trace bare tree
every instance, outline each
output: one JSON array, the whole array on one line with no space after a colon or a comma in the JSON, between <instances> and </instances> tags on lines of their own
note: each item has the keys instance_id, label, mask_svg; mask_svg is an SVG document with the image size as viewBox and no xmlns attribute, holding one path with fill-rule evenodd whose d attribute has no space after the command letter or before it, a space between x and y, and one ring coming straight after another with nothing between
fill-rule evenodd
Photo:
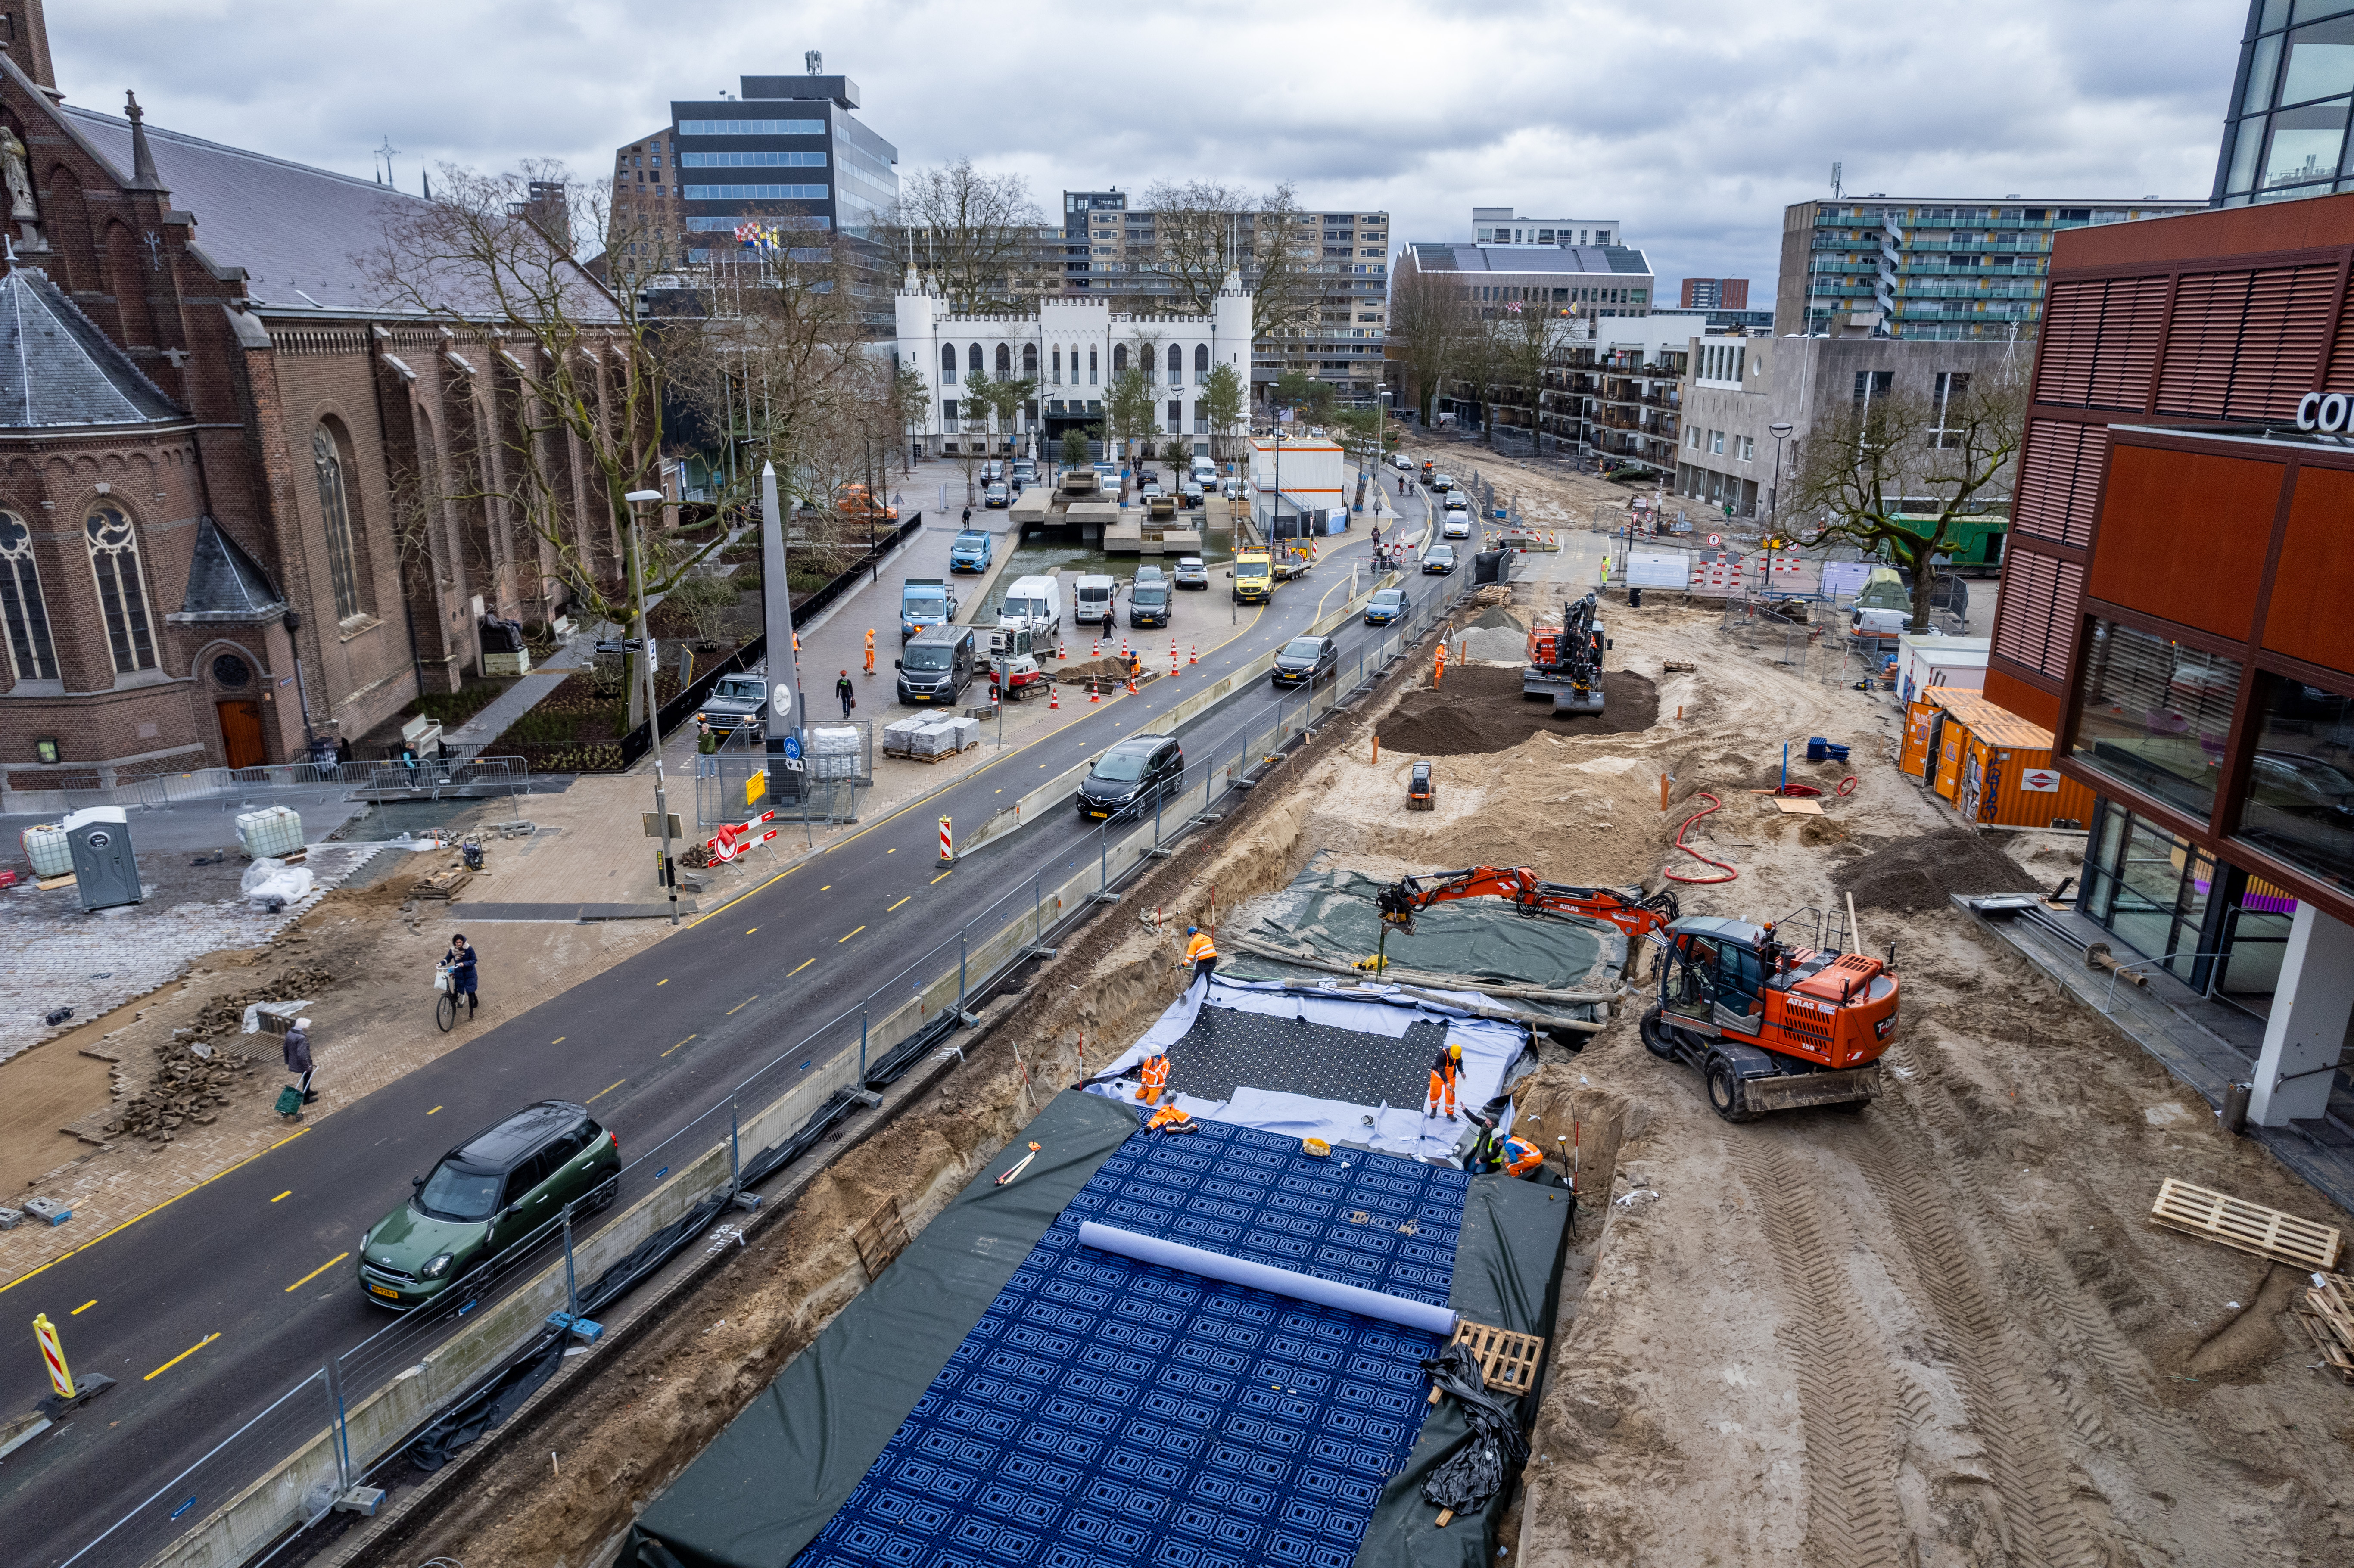
<instances>
[{"instance_id":1,"label":"bare tree","mask_svg":"<svg viewBox=\"0 0 2354 1568\"><path fill-rule=\"evenodd\" d=\"M984 174L965 158L954 163L902 176L899 197L878 238L902 261L915 266L934 281L955 314L1016 313L1041 290L1035 272L1035 249L1044 217L1021 175Z\"/></svg>"},{"instance_id":2,"label":"bare tree","mask_svg":"<svg viewBox=\"0 0 2354 1568\"><path fill-rule=\"evenodd\" d=\"M1221 461L1232 459L1235 438L1230 431L1243 419L1246 408L1246 396L1242 373L1231 363L1222 362L1212 367L1202 395L1201 409L1212 430L1213 455Z\"/></svg>"},{"instance_id":3,"label":"bare tree","mask_svg":"<svg viewBox=\"0 0 2354 1568\"><path fill-rule=\"evenodd\" d=\"M1541 410L1545 375L1557 354L1572 337L1575 327L1567 307L1533 301L1507 302L1489 324L1502 380L1519 391L1527 414L1530 432L1539 453L1543 451Z\"/></svg>"},{"instance_id":4,"label":"bare tree","mask_svg":"<svg viewBox=\"0 0 2354 1568\"><path fill-rule=\"evenodd\" d=\"M1393 281L1387 352L1400 363L1409 397L1414 400L1425 429L1432 425L1433 401L1442 389L1447 373L1476 322L1459 274L1423 271L1408 255L1401 260Z\"/></svg>"},{"instance_id":5,"label":"bare tree","mask_svg":"<svg viewBox=\"0 0 2354 1568\"><path fill-rule=\"evenodd\" d=\"M1155 214L1155 272L1173 286L1183 313L1207 315L1231 274L1237 274L1253 299L1253 341L1279 338L1306 323L1315 309L1320 290L1316 271L1320 253L1320 236L1311 217L1300 213L1291 186L1285 183L1261 194L1202 180L1178 185L1165 180L1147 189L1143 204Z\"/></svg>"},{"instance_id":6,"label":"bare tree","mask_svg":"<svg viewBox=\"0 0 2354 1568\"><path fill-rule=\"evenodd\" d=\"M2007 363L1991 371L1944 375L1931 397L1895 393L1855 401L1805 439L1797 456L1790 511L1819 514L1819 522L1785 524L1808 548L1842 539L1892 558L1912 574L1913 631L1928 630L1935 556L1951 549L1956 520L1974 514L1986 493L1999 486L2019 451L2029 398L2024 366Z\"/></svg>"},{"instance_id":7,"label":"bare tree","mask_svg":"<svg viewBox=\"0 0 2354 1568\"><path fill-rule=\"evenodd\" d=\"M625 495L660 486L663 372L654 350L653 323L640 308L642 267L662 258L652 250L612 256L611 290L600 286L574 258L579 234L611 235L604 185L572 183L559 164L534 161L501 175L446 165L437 200L400 210L366 261L387 300L447 323L459 344L479 344L484 363L470 366L504 387L477 441L500 449L500 462L450 466L472 482L452 482L440 499L480 505L498 535L491 552L561 586L571 605L617 625L637 620L629 586L633 566L642 566L648 593L664 592L717 542L671 548L658 529L641 541ZM631 682L631 724L642 722L642 683ZM539 546L527 556L511 545L527 535Z\"/></svg>"}]
</instances>

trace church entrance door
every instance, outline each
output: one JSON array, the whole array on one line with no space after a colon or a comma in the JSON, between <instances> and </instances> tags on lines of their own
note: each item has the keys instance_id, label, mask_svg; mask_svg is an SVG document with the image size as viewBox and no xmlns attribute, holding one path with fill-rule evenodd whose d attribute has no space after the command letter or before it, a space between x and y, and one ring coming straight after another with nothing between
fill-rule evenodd
<instances>
[{"instance_id":1,"label":"church entrance door","mask_svg":"<svg viewBox=\"0 0 2354 1568\"><path fill-rule=\"evenodd\" d=\"M259 702L249 701L221 701L217 707L228 766L234 768L260 766L266 760Z\"/></svg>"}]
</instances>

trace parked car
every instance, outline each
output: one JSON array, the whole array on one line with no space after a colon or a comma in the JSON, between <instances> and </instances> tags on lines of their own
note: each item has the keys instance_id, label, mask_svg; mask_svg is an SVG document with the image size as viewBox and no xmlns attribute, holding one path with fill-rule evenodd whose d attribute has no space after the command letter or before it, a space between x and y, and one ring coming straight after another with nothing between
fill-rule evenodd
<instances>
[{"instance_id":1,"label":"parked car","mask_svg":"<svg viewBox=\"0 0 2354 1568\"><path fill-rule=\"evenodd\" d=\"M983 530L967 529L959 533L952 542L949 564L950 572L984 572L991 563L993 556L993 536Z\"/></svg>"},{"instance_id":2,"label":"parked car","mask_svg":"<svg viewBox=\"0 0 2354 1568\"><path fill-rule=\"evenodd\" d=\"M1076 800L1080 816L1102 821L1147 810L1182 779L1184 765L1179 742L1170 736L1139 736L1117 743L1100 756L1080 786Z\"/></svg>"},{"instance_id":3,"label":"parked car","mask_svg":"<svg viewBox=\"0 0 2354 1568\"><path fill-rule=\"evenodd\" d=\"M1449 575L1457 567L1456 552L1453 546L1445 545L1435 545L1423 556L1422 569L1425 575Z\"/></svg>"},{"instance_id":4,"label":"parked car","mask_svg":"<svg viewBox=\"0 0 2354 1568\"><path fill-rule=\"evenodd\" d=\"M897 700L904 705L928 703L954 705L976 673L975 631L970 627L948 624L927 628L905 646L902 658L895 662Z\"/></svg>"},{"instance_id":5,"label":"parked car","mask_svg":"<svg viewBox=\"0 0 2354 1568\"><path fill-rule=\"evenodd\" d=\"M1182 484L1179 493L1179 503L1188 509L1202 507L1205 499L1205 490L1201 482L1189 480Z\"/></svg>"},{"instance_id":6,"label":"parked car","mask_svg":"<svg viewBox=\"0 0 2354 1568\"><path fill-rule=\"evenodd\" d=\"M1183 556L1177 561L1173 577L1174 586L1179 588L1197 588L1206 590L1209 586L1209 576L1205 562L1200 556Z\"/></svg>"},{"instance_id":7,"label":"parked car","mask_svg":"<svg viewBox=\"0 0 2354 1568\"><path fill-rule=\"evenodd\" d=\"M1165 495L1166 492L1157 479L1148 478L1141 484L1139 492L1140 497L1147 500Z\"/></svg>"},{"instance_id":8,"label":"parked car","mask_svg":"<svg viewBox=\"0 0 2354 1568\"><path fill-rule=\"evenodd\" d=\"M763 677L747 674L722 676L705 703L701 715L709 730L723 736L739 728L760 729L768 714L767 683Z\"/></svg>"},{"instance_id":9,"label":"parked car","mask_svg":"<svg viewBox=\"0 0 2354 1568\"><path fill-rule=\"evenodd\" d=\"M1170 580L1153 567L1140 567L1129 591L1130 628L1166 627L1170 620L1172 595Z\"/></svg>"},{"instance_id":10,"label":"parked car","mask_svg":"<svg viewBox=\"0 0 2354 1568\"><path fill-rule=\"evenodd\" d=\"M550 1225L572 1204L604 1208L617 1192L620 1163L617 1138L595 1121L580 1104L546 1099L482 1129L449 1151L429 1174L412 1178L413 1195L366 1232L357 1250L356 1277L370 1301L399 1310L415 1309L454 1289L463 1298L478 1289L483 1268L502 1252Z\"/></svg>"},{"instance_id":11,"label":"parked car","mask_svg":"<svg viewBox=\"0 0 2354 1568\"><path fill-rule=\"evenodd\" d=\"M1244 482L1239 479L1229 479L1223 482L1222 493L1228 499L1241 498L1245 493Z\"/></svg>"},{"instance_id":12,"label":"parked car","mask_svg":"<svg viewBox=\"0 0 2354 1568\"><path fill-rule=\"evenodd\" d=\"M1272 673L1273 683L1278 686L1311 683L1330 676L1337 669L1337 642L1330 637L1299 637L1288 643L1275 657Z\"/></svg>"},{"instance_id":13,"label":"parked car","mask_svg":"<svg viewBox=\"0 0 2354 1568\"><path fill-rule=\"evenodd\" d=\"M1402 617L1408 612L1410 607L1407 596L1402 588L1390 588L1377 590L1369 601L1363 614L1364 622L1369 625L1386 624Z\"/></svg>"},{"instance_id":14,"label":"parked car","mask_svg":"<svg viewBox=\"0 0 2354 1568\"><path fill-rule=\"evenodd\" d=\"M993 509L1006 508L1010 503L1010 493L1005 483L1002 482L991 482L984 491L984 507Z\"/></svg>"},{"instance_id":15,"label":"parked car","mask_svg":"<svg viewBox=\"0 0 2354 1568\"><path fill-rule=\"evenodd\" d=\"M1004 476L1004 470L1002 462L997 460L990 460L983 463L979 476L981 482L985 483L1002 480Z\"/></svg>"},{"instance_id":16,"label":"parked car","mask_svg":"<svg viewBox=\"0 0 2354 1568\"><path fill-rule=\"evenodd\" d=\"M1037 475L1036 465L1032 460L1016 460L1012 466L1012 478L1017 484L1025 485L1036 482Z\"/></svg>"}]
</instances>

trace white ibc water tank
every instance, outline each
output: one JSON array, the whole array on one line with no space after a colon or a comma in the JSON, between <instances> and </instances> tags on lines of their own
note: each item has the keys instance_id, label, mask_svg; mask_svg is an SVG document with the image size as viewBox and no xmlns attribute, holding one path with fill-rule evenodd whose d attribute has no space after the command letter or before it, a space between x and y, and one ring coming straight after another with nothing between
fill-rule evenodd
<instances>
[{"instance_id":1,"label":"white ibc water tank","mask_svg":"<svg viewBox=\"0 0 2354 1568\"><path fill-rule=\"evenodd\" d=\"M246 853L252 858L282 857L299 853L305 845L300 813L285 806L275 806L239 815L235 821L239 842Z\"/></svg>"},{"instance_id":2,"label":"white ibc water tank","mask_svg":"<svg viewBox=\"0 0 2354 1568\"><path fill-rule=\"evenodd\" d=\"M61 826L41 825L24 830L20 836L20 842L37 876L45 879L69 874L73 869L68 835Z\"/></svg>"}]
</instances>

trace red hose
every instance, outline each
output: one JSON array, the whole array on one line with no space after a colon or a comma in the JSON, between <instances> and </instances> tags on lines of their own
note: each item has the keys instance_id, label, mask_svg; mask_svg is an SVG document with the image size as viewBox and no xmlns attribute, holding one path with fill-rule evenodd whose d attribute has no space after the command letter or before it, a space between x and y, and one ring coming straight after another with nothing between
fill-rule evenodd
<instances>
[{"instance_id":1,"label":"red hose","mask_svg":"<svg viewBox=\"0 0 2354 1568\"><path fill-rule=\"evenodd\" d=\"M1852 795L1860 786L1860 777L1851 775L1844 777L1835 789L1836 795L1842 798Z\"/></svg>"},{"instance_id":2,"label":"red hose","mask_svg":"<svg viewBox=\"0 0 2354 1568\"><path fill-rule=\"evenodd\" d=\"M1664 869L1662 874L1667 879L1685 884L1710 885L1728 883L1737 879L1738 871L1729 864L1707 856L1685 844L1684 838L1690 828L1722 807L1722 801L1713 794L1702 791L1700 798L1709 802L1705 808L1687 820L1679 832L1674 847L1705 864L1717 867L1726 874L1721 876L1681 875L1673 869Z\"/></svg>"}]
</instances>

